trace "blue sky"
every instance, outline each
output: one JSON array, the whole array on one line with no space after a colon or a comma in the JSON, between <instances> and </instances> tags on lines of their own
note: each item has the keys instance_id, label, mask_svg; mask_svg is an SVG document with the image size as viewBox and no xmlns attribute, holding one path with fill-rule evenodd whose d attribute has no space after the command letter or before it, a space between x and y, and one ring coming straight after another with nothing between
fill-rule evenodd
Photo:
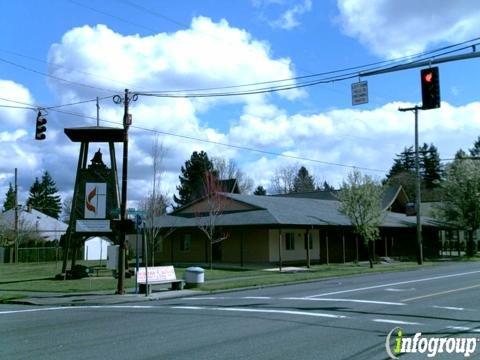
<instances>
[{"instance_id":1,"label":"blue sky","mask_svg":"<svg viewBox=\"0 0 480 360\"><path fill-rule=\"evenodd\" d=\"M13 101L43 107L65 104L102 97L100 118L120 122L123 109L110 100L126 87L134 91L162 91L230 86L302 76L363 65L436 49L479 37L480 9L474 0L430 0L424 1L362 0L302 0L170 1L110 0L98 1L76 0L21 0L13 2L0 1L0 12L4 14L0 34L0 99L0 106L24 106ZM396 154L413 143L413 115L397 112L399 106L421 104L419 68L361 79L369 82L369 104L352 107L350 87L356 78L282 93L211 99L163 99L140 96L131 109L135 125L159 131L300 157L318 161L297 160L163 135L159 137L165 148L163 187L172 196L177 184L180 167L194 150L206 150L209 155L233 159L255 184L270 188L272 176L282 167L305 165L319 182L327 181L338 186L354 165L371 175L382 179ZM79 145L71 143L62 132L64 127L93 125L90 119L49 110L47 141L34 141L35 110L0 107L0 156L0 201L4 196L16 166L19 170L20 201L24 202L34 178L49 170L64 197L72 192ZM451 158L458 149L471 147L480 133L479 72L478 59L440 65L442 104L440 109L420 112L420 142L435 143L442 158ZM132 128L129 194L132 204L146 195L150 181L152 132ZM95 102L63 107L63 111L92 116L96 113ZM328 165L320 162L335 163L345 166Z\"/></svg>"}]
</instances>

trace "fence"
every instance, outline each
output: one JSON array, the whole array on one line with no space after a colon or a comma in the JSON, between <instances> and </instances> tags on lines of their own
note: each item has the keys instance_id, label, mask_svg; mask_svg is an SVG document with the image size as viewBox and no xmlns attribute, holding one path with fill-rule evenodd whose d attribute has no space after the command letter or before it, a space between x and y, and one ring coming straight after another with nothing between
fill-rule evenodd
<instances>
[{"instance_id":1,"label":"fence","mask_svg":"<svg viewBox=\"0 0 480 360\"><path fill-rule=\"evenodd\" d=\"M18 258L18 262L29 263L34 262L38 263L43 262L48 262L59 261L63 260L63 249L60 247L32 247L30 248L19 248ZM14 249L12 248L4 248L4 262L14 262L14 255L13 257ZM81 251L77 251L77 260L83 260L83 250L79 250ZM71 259L71 255L70 253L69 259Z\"/></svg>"}]
</instances>

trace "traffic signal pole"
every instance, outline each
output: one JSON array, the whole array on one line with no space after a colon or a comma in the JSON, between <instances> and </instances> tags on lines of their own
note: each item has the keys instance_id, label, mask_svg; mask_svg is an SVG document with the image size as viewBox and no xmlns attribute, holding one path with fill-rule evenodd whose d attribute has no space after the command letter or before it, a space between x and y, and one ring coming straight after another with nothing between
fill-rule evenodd
<instances>
[{"instance_id":1,"label":"traffic signal pole","mask_svg":"<svg viewBox=\"0 0 480 360\"><path fill-rule=\"evenodd\" d=\"M414 111L415 117L415 161L416 183L416 199L415 203L416 215L416 229L417 251L417 263L422 266L423 262L423 251L422 230L420 209L421 199L421 183L419 167L419 154L418 147L419 143L418 134L418 110L423 108L418 106L408 108L399 108L398 110L403 112L410 111Z\"/></svg>"}]
</instances>

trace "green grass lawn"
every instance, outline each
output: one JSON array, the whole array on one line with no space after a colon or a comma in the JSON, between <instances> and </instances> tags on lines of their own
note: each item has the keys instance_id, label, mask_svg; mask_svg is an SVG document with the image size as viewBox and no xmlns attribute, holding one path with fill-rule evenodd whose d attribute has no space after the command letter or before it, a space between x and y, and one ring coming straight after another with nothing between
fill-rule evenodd
<instances>
[{"instance_id":1,"label":"green grass lawn","mask_svg":"<svg viewBox=\"0 0 480 360\"><path fill-rule=\"evenodd\" d=\"M55 275L61 273L62 262L50 262L48 263L30 263L8 264L0 264L0 295L4 298L16 292L19 297L22 292L51 292L70 293L92 291L107 291L116 289L117 281L108 270L104 269L99 272L99 276L94 276L87 278L75 280L54 280ZM99 261L80 261L77 263L88 266L97 266ZM134 279L126 279L125 288L134 287Z\"/></svg>"},{"instance_id":2,"label":"green grass lawn","mask_svg":"<svg viewBox=\"0 0 480 360\"><path fill-rule=\"evenodd\" d=\"M0 264L0 301L15 297L21 297L30 292L73 293L107 291L115 292L117 285L117 279L113 278L112 273L102 267L98 274L94 273L92 277L75 280L54 280L54 276L61 272L61 262L45 263ZM302 272L280 273L276 271L267 271L259 269L205 269L205 283L198 288L201 290L210 291L255 286L261 286L311 280L366 273L407 270L418 268L417 264L413 262L395 262L397 263L377 265L371 270L367 264L345 264L313 265L310 270ZM131 288L135 287L134 278L125 280L125 288ZM177 278L183 278L185 268L175 267ZM79 261L79 263L88 266L98 266L98 262ZM434 262L425 262L425 266L432 266Z\"/></svg>"}]
</instances>

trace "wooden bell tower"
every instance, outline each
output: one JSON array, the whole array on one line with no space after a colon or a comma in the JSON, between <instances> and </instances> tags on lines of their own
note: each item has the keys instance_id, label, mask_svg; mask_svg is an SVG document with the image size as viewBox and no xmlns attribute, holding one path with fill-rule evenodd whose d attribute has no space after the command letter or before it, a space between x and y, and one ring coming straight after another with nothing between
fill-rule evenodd
<instances>
[{"instance_id":1,"label":"wooden bell tower","mask_svg":"<svg viewBox=\"0 0 480 360\"><path fill-rule=\"evenodd\" d=\"M110 239L115 243L119 242L112 228L112 221L119 219L119 197L118 174L115 153L115 143L124 142L124 129L107 127L95 126L91 127L67 128L64 131L72 142L80 142L80 148L69 224L64 245L64 253L62 273L66 275L68 256L71 251L72 267L75 265L75 261L77 249L82 245L85 239L94 236L102 236ZM99 149L89 156L89 143L108 143L110 165L103 163L103 155Z\"/></svg>"}]
</instances>

